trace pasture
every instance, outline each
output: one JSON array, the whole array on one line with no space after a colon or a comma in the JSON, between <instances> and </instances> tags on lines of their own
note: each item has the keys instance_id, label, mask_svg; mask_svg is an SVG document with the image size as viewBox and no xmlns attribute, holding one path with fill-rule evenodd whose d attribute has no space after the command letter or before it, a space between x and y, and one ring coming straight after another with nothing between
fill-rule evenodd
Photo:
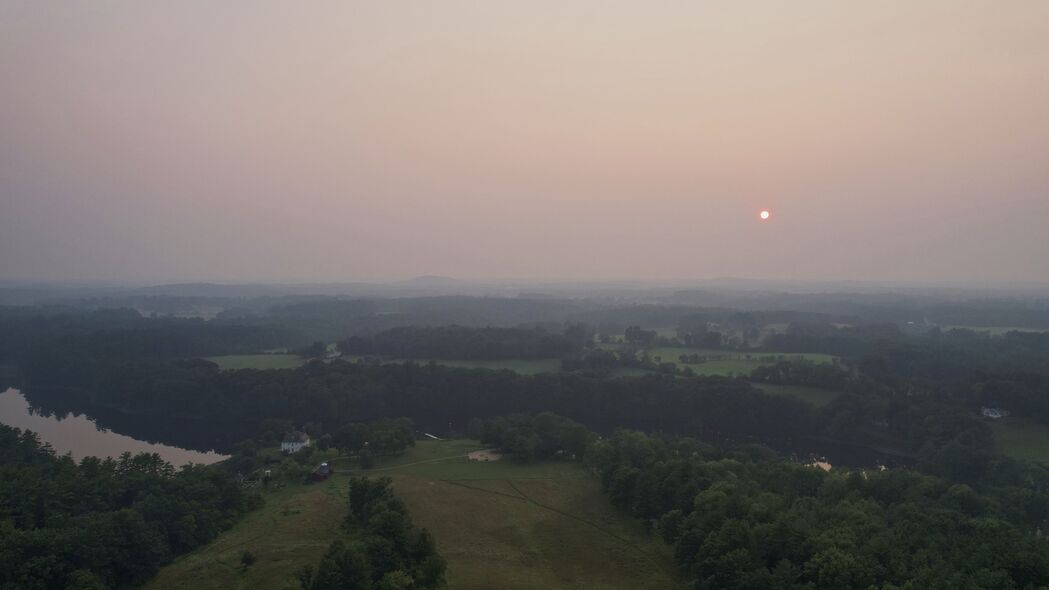
<instances>
[{"instance_id":1,"label":"pasture","mask_svg":"<svg viewBox=\"0 0 1049 590\"><path fill-rule=\"evenodd\" d=\"M615 509L601 491L599 482L575 462L519 464L507 459L488 462L468 461L467 453L484 447L471 440L421 441L400 456L382 458L376 468L363 472L348 458L333 460L339 472L331 479L320 483L291 485L265 493L266 506L250 514L210 544L174 561L146 586L147 590L178 589L209 590L251 588L270 589L297 588L293 573L302 566L317 563L331 541L341 534L339 526L346 513L346 488L349 474L392 477L396 494L408 504L415 524L432 532L439 552L448 561L448 587L452 590L559 588L658 589L682 587L668 546L633 519ZM238 560L245 549L252 552L258 560L250 568L242 568Z\"/></svg>"},{"instance_id":2,"label":"pasture","mask_svg":"<svg viewBox=\"0 0 1049 590\"><path fill-rule=\"evenodd\" d=\"M265 506L251 513L211 543L177 559L160 570L159 574L143 587L147 590L246 590L250 589L275 590L299 587L294 581L294 572L304 565L315 565L333 541L341 535L340 527L347 512L347 478L335 478L321 483L290 485L264 493ZM241 568L240 556L246 550L255 555L257 561L249 568Z\"/></svg>"},{"instance_id":3,"label":"pasture","mask_svg":"<svg viewBox=\"0 0 1049 590\"><path fill-rule=\"evenodd\" d=\"M1049 426L1044 425L1017 417L1006 417L992 421L991 425L999 451L1013 458L1038 462L1049 464Z\"/></svg>"},{"instance_id":4,"label":"pasture","mask_svg":"<svg viewBox=\"0 0 1049 590\"><path fill-rule=\"evenodd\" d=\"M1001 336L1010 332L1017 331L1015 332L1036 333L1049 332L1049 329L1043 328L1020 327L1000 326L972 326L951 325L943 327L946 329L957 329L968 330L978 332L984 332L994 336Z\"/></svg>"},{"instance_id":5,"label":"pasture","mask_svg":"<svg viewBox=\"0 0 1049 590\"><path fill-rule=\"evenodd\" d=\"M228 355L209 357L205 359L219 365L221 370L259 369L279 369L296 368L306 361L298 355L286 354L251 354L249 355Z\"/></svg>"},{"instance_id":6,"label":"pasture","mask_svg":"<svg viewBox=\"0 0 1049 590\"><path fill-rule=\"evenodd\" d=\"M478 447L475 441L422 441L404 455L371 472L392 477L397 494L406 501L417 525L428 528L435 537L438 550L448 562L448 587L454 590L556 588L660 589L681 587L668 547L659 538L646 532L638 522L616 510L601 491L599 482L576 463L550 462L521 465L507 459L493 462L470 462L464 455Z\"/></svg>"},{"instance_id":7,"label":"pasture","mask_svg":"<svg viewBox=\"0 0 1049 590\"><path fill-rule=\"evenodd\" d=\"M689 367L697 375L711 375L730 376L747 375L757 367L770 365L781 361L794 360L805 360L818 363L831 363L834 356L820 353L790 353L754 351L744 352L725 350L696 349L681 347L659 347L643 351L654 361L675 364L680 368ZM697 363L682 363L680 359L681 355L698 355L701 360Z\"/></svg>"},{"instance_id":8,"label":"pasture","mask_svg":"<svg viewBox=\"0 0 1049 590\"><path fill-rule=\"evenodd\" d=\"M496 370L509 370L520 374L531 375L545 373L557 372L561 370L561 359L512 359L490 360L444 360L410 359L416 364L427 364L431 362L439 365L462 368L476 368ZM395 364L407 362L408 359L396 358L382 358L381 361L385 364ZM351 355L343 355L342 359L352 362L366 357Z\"/></svg>"}]
</instances>

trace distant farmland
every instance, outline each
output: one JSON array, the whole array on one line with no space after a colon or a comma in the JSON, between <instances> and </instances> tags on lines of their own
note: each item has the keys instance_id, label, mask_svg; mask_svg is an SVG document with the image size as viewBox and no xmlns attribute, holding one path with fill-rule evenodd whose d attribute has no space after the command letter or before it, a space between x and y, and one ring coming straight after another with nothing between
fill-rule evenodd
<instances>
[{"instance_id":1,"label":"distant farmland","mask_svg":"<svg viewBox=\"0 0 1049 590\"><path fill-rule=\"evenodd\" d=\"M219 365L220 369L225 370L252 369L278 369L295 368L306 362L301 356L289 354L253 354L251 355L229 355L209 357L206 359Z\"/></svg>"},{"instance_id":2,"label":"distant farmland","mask_svg":"<svg viewBox=\"0 0 1049 590\"><path fill-rule=\"evenodd\" d=\"M1007 417L992 421L991 425L999 451L1014 458L1049 464L1049 426L1038 423L1018 417Z\"/></svg>"},{"instance_id":3,"label":"distant farmland","mask_svg":"<svg viewBox=\"0 0 1049 590\"><path fill-rule=\"evenodd\" d=\"M427 364L431 362L444 366L466 368L479 368L495 370L508 370L527 375L543 373L557 372L561 370L561 359L516 359L494 360L439 360L417 359L385 358L380 357L380 361L385 364L398 364L410 361L419 364ZM345 360L352 361L360 360L366 357L349 355L341 357Z\"/></svg>"},{"instance_id":4,"label":"distant farmland","mask_svg":"<svg viewBox=\"0 0 1049 590\"><path fill-rule=\"evenodd\" d=\"M681 347L659 347L643 351L654 361L665 363L672 363L680 368L689 367L697 375L747 375L756 368L771 365L784 360L803 360L819 363L832 363L834 356L818 353L790 353L751 351L743 352L728 350L697 349ZM697 355L701 358L699 363L682 363L680 356Z\"/></svg>"}]
</instances>

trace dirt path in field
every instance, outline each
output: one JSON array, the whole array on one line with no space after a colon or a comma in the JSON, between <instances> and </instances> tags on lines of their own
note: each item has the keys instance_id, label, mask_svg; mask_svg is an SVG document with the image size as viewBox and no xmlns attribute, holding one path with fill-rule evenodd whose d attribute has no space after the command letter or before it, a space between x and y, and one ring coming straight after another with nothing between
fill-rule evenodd
<instances>
[{"instance_id":1,"label":"dirt path in field","mask_svg":"<svg viewBox=\"0 0 1049 590\"><path fill-rule=\"evenodd\" d=\"M488 462L493 461L498 461L502 459L503 455L495 449L487 449L470 452L468 455L469 460L474 461Z\"/></svg>"}]
</instances>

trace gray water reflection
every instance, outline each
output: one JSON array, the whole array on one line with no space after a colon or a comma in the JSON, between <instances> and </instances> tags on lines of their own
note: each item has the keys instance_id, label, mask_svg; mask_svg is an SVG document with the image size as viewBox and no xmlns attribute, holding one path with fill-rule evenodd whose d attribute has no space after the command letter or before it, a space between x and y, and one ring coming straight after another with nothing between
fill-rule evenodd
<instances>
[{"instance_id":1,"label":"gray water reflection","mask_svg":"<svg viewBox=\"0 0 1049 590\"><path fill-rule=\"evenodd\" d=\"M137 453L142 452L156 453L166 461L177 467L188 463L209 464L225 459L226 456L212 451L202 452L139 440L97 427L95 423L83 415L69 415L63 418L42 416L34 413L22 393L15 389L9 389L0 394L0 424L33 431L40 437L41 441L49 443L59 454L71 453L74 458L78 460L86 456L117 457L125 452Z\"/></svg>"}]
</instances>

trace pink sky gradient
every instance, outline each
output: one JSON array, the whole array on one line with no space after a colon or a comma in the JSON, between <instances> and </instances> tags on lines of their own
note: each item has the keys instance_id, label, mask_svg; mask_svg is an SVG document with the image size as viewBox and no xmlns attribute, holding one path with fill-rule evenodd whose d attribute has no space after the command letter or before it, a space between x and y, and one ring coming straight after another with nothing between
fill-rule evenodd
<instances>
[{"instance_id":1,"label":"pink sky gradient","mask_svg":"<svg viewBox=\"0 0 1049 590\"><path fill-rule=\"evenodd\" d=\"M749 277L799 279L1046 281L1049 273L1049 1L735 2L264 2L260 1L66 2L0 0L0 278L175 280L371 280L437 274L469 278L539 277L568 279ZM756 216L763 207L774 213L767 223Z\"/></svg>"}]
</instances>

